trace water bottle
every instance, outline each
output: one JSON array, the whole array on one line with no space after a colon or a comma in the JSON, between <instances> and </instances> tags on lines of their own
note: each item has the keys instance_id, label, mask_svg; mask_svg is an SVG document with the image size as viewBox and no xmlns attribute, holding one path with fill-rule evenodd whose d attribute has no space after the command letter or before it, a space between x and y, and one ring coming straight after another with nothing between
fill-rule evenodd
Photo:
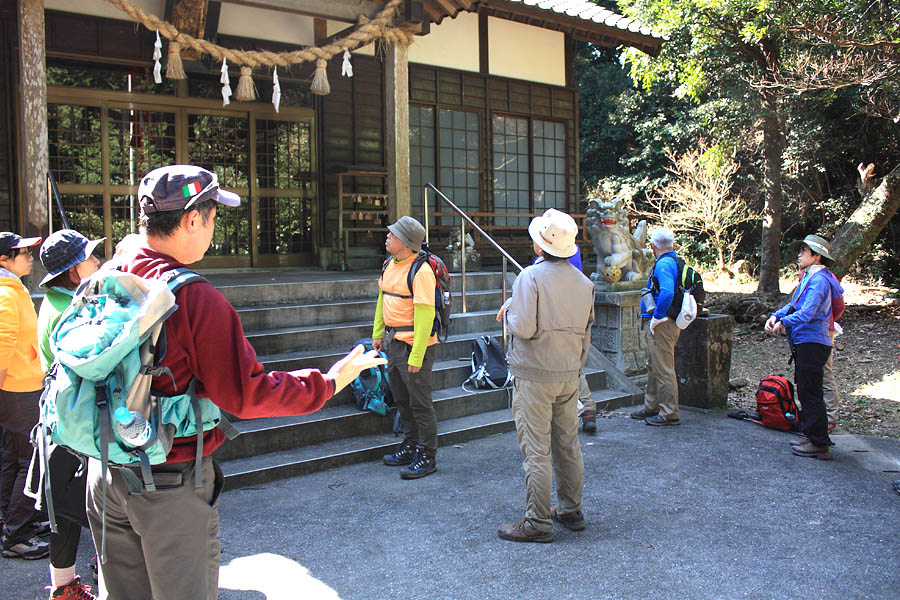
<instances>
[{"instance_id":1,"label":"water bottle","mask_svg":"<svg viewBox=\"0 0 900 600\"><path fill-rule=\"evenodd\" d=\"M150 424L142 414L128 409L124 405L114 410L114 416L116 423L116 432L123 441L129 445L138 448L146 443L151 437L152 433L152 429Z\"/></svg>"}]
</instances>

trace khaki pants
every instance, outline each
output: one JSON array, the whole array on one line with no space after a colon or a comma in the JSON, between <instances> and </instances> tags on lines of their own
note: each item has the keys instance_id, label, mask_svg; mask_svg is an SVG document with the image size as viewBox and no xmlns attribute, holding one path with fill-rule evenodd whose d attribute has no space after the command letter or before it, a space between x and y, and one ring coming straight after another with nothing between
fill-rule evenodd
<instances>
[{"instance_id":1,"label":"khaki pants","mask_svg":"<svg viewBox=\"0 0 900 600\"><path fill-rule=\"evenodd\" d=\"M823 377L823 397L826 408L827 420L829 424L835 423L840 400L839 393L836 386L833 367L834 355L835 351L833 347L824 368ZM834 343L835 331L829 331L832 347Z\"/></svg>"},{"instance_id":2,"label":"khaki pants","mask_svg":"<svg viewBox=\"0 0 900 600\"><path fill-rule=\"evenodd\" d=\"M652 334L647 324L646 335L649 355L648 366L648 376L645 394L645 410L649 412L657 412L666 419L679 419L678 408L678 385L674 362L674 350L681 331L671 318L657 325Z\"/></svg>"},{"instance_id":3,"label":"khaki pants","mask_svg":"<svg viewBox=\"0 0 900 600\"><path fill-rule=\"evenodd\" d=\"M552 531L551 509L552 480L555 473L557 481L557 493L560 514L581 510L584 471L583 458L578 437L578 419L576 405L579 382L577 378L564 382L545 383L526 380L516 377L514 381L512 410L516 425L519 448L524 458L523 463L526 487L526 517L537 530Z\"/></svg>"},{"instance_id":4,"label":"khaki pants","mask_svg":"<svg viewBox=\"0 0 900 600\"><path fill-rule=\"evenodd\" d=\"M218 596L218 580L220 561L218 498L225 481L222 473L210 457L204 457L200 465L203 476L203 488L195 488L195 462L157 465L153 470L157 491L131 495L119 469L111 469L107 476L106 537L107 562L100 565L100 600L215 600ZM87 512L95 547L100 553L103 531L102 467L99 460L90 459L88 466Z\"/></svg>"},{"instance_id":5,"label":"khaki pants","mask_svg":"<svg viewBox=\"0 0 900 600\"><path fill-rule=\"evenodd\" d=\"M578 397L578 415L581 416L583 412L588 411L596 414L597 408L596 403L592 398L590 388L587 381L586 376L582 370L579 380Z\"/></svg>"}]
</instances>

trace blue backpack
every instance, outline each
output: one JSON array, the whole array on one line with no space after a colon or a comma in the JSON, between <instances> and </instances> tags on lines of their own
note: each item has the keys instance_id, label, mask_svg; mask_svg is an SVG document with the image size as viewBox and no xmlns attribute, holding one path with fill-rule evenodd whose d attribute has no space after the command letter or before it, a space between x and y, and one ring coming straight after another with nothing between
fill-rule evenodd
<instances>
[{"instance_id":1,"label":"blue backpack","mask_svg":"<svg viewBox=\"0 0 900 600\"><path fill-rule=\"evenodd\" d=\"M361 410L367 410L391 418L394 422L394 432L399 434L399 417L392 394L386 365L380 365L363 371L349 386L353 395L356 406ZM362 344L366 352L373 349L371 338L364 338L354 342L353 347ZM387 355L383 351L379 353L381 357L387 359Z\"/></svg>"},{"instance_id":2,"label":"blue backpack","mask_svg":"<svg viewBox=\"0 0 900 600\"><path fill-rule=\"evenodd\" d=\"M105 267L85 281L76 291L72 304L64 311L50 337L50 346L55 359L47 374L41 400L41 421L37 433L46 474L49 470L46 463L48 443L59 444L78 456L100 459L104 474L111 467L140 466L143 484L132 469L119 469L133 494L156 490L150 466L164 463L175 438L197 435L197 461L202 460L203 432L218 427L231 439L236 433L215 404L194 394L196 379L180 394L167 398L151 392L151 378L172 373L158 364L165 353L164 321L177 309L174 293L184 285L206 279L186 269L168 271L159 279L147 279ZM138 447L129 445L117 431L113 414L123 406L150 425L149 439ZM47 491L48 511L53 512L49 476L43 482ZM201 471L197 468L196 487L202 487ZM103 481L105 535L106 476ZM105 548L100 557L105 561Z\"/></svg>"}]
</instances>

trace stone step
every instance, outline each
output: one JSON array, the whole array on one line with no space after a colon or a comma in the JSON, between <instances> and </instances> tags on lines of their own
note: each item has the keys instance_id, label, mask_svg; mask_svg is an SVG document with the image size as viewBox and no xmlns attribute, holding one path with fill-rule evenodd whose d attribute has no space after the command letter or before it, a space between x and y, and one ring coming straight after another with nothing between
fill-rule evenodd
<instances>
[{"instance_id":1,"label":"stone step","mask_svg":"<svg viewBox=\"0 0 900 600\"><path fill-rule=\"evenodd\" d=\"M333 302L341 300L374 299L378 293L377 279L380 275L380 270L347 274L337 274L333 272L305 272L300 275L291 275L294 280L284 281L288 276L277 272L257 274L249 283L228 283L228 279L223 276L210 277L211 282L219 289L230 303L235 307ZM499 272L472 272L466 274L466 291L480 291L501 288L501 276ZM462 291L462 280L460 274L454 272L451 276L451 290ZM513 279L509 277L508 290Z\"/></svg>"},{"instance_id":2,"label":"stone step","mask_svg":"<svg viewBox=\"0 0 900 600\"><path fill-rule=\"evenodd\" d=\"M352 402L352 396L349 403L335 403L333 398L323 409L309 415L258 419L233 422L241 435L229 442L220 451L222 460L240 458L338 439L352 438L357 436L391 432L391 423L389 419L371 412L358 410ZM441 389L435 388L432 397L439 422L468 415L508 407L511 397L507 390L479 390L463 391L459 382ZM588 371L587 376L590 389L605 393L605 371ZM441 379L439 369L435 368L435 380Z\"/></svg>"},{"instance_id":3,"label":"stone step","mask_svg":"<svg viewBox=\"0 0 900 600\"><path fill-rule=\"evenodd\" d=\"M361 462L380 460L383 455L393 450L401 440L388 431L349 438L334 439L306 446L229 460L223 459L227 444L237 441L228 442L215 453L225 475L226 489L257 485L274 480L306 474ZM444 420L439 423L439 445L444 446L514 430L515 426L509 408L504 408ZM610 409L628 405L631 396L607 390L600 390L592 394L598 404L598 408ZM495 394L499 392L486 392L478 395ZM438 459L439 468L442 458L439 452Z\"/></svg>"},{"instance_id":4,"label":"stone step","mask_svg":"<svg viewBox=\"0 0 900 600\"><path fill-rule=\"evenodd\" d=\"M325 347L349 347L356 340L371 336L372 322L367 319L350 322L321 325L321 324L247 332L246 337L259 355L265 355L307 351ZM496 309L485 311L478 311L452 315L452 333L459 334L496 330Z\"/></svg>"},{"instance_id":5,"label":"stone step","mask_svg":"<svg viewBox=\"0 0 900 600\"><path fill-rule=\"evenodd\" d=\"M364 299L350 299L335 301L301 304L296 302L272 305L244 307L236 309L246 332L263 331L290 327L320 325L351 322L374 317L377 299L377 290L375 295ZM502 293L498 290L467 291L466 307L469 312L475 311L498 310L502 302ZM462 297L460 292L452 294L452 310L461 313L462 307Z\"/></svg>"}]
</instances>

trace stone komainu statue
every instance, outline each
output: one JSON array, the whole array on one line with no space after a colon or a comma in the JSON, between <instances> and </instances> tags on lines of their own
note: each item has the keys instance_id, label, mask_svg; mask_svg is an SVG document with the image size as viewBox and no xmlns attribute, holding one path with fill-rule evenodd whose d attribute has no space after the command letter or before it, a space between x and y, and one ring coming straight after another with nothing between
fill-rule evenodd
<instances>
[{"instance_id":1,"label":"stone komainu statue","mask_svg":"<svg viewBox=\"0 0 900 600\"><path fill-rule=\"evenodd\" d=\"M586 224L590 233L597 258L597 271L590 276L593 281L606 281L612 283L619 281L643 281L647 276L648 271L653 262L653 253L646 246L647 222L641 219L633 233L629 232L629 223L622 199L607 201L592 197L588 203Z\"/></svg>"}]
</instances>

